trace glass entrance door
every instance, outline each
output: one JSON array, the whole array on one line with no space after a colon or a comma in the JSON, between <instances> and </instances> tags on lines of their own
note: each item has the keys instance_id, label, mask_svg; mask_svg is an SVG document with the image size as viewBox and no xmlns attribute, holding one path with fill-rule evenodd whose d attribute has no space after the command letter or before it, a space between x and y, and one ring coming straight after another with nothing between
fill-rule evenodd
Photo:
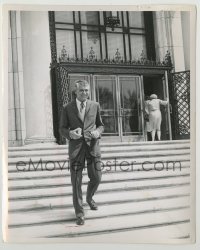
<instances>
[{"instance_id":1,"label":"glass entrance door","mask_svg":"<svg viewBox=\"0 0 200 250\"><path fill-rule=\"evenodd\" d=\"M142 118L143 120L142 111L142 101L141 103L142 98L140 84L140 80L139 76L119 76L118 78L119 92L118 92L120 97L119 104L119 111L121 131L121 135L122 139L128 139L124 137L131 137L135 136L136 137L140 136L139 137L143 135L143 128L142 124L143 124Z\"/></svg>"},{"instance_id":2,"label":"glass entrance door","mask_svg":"<svg viewBox=\"0 0 200 250\"><path fill-rule=\"evenodd\" d=\"M93 77L94 81L95 93L95 97L96 101L100 103L101 111L101 115L104 125L104 130L103 137L108 136L110 137L115 136L119 136L120 134L119 116L118 103L117 88L117 77L115 76L106 75L103 75L99 76L95 76Z\"/></svg>"},{"instance_id":3,"label":"glass entrance door","mask_svg":"<svg viewBox=\"0 0 200 250\"><path fill-rule=\"evenodd\" d=\"M111 139L124 141L133 140L144 140L144 132L142 110L142 98L140 80L140 76L120 76L100 75L96 75L92 77L95 90L95 99L100 103L101 109L101 115L105 126L105 130L103 134L103 138L106 139L106 138Z\"/></svg>"}]
</instances>

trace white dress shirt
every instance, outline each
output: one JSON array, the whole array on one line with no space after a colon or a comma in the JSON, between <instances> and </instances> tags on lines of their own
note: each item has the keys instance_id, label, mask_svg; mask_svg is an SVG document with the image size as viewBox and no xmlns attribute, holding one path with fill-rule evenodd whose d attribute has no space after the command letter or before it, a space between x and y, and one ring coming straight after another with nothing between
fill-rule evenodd
<instances>
[{"instance_id":1,"label":"white dress shirt","mask_svg":"<svg viewBox=\"0 0 200 250\"><path fill-rule=\"evenodd\" d=\"M81 101L79 101L76 97L76 102L79 113L79 115L82 121L84 121L85 113L86 105L87 101L82 102L84 103L84 108L83 106L82 112L80 112L81 108Z\"/></svg>"}]
</instances>

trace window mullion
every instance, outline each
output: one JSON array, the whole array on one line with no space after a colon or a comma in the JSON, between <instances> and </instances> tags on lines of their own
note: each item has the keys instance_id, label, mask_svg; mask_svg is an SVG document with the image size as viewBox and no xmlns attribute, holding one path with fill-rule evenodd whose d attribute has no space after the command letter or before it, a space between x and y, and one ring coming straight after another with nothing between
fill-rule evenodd
<instances>
[{"instance_id":1,"label":"window mullion","mask_svg":"<svg viewBox=\"0 0 200 250\"><path fill-rule=\"evenodd\" d=\"M121 11L122 19L122 26L123 38L124 52L124 57L125 61L127 61L126 50L125 34L124 31L124 18L123 11Z\"/></svg>"},{"instance_id":2,"label":"window mullion","mask_svg":"<svg viewBox=\"0 0 200 250\"><path fill-rule=\"evenodd\" d=\"M75 13L73 10L73 19L74 31L74 35L75 49L75 58L77 58L77 42L76 35L75 22Z\"/></svg>"},{"instance_id":3,"label":"window mullion","mask_svg":"<svg viewBox=\"0 0 200 250\"><path fill-rule=\"evenodd\" d=\"M102 45L101 36L100 23L100 12L98 12L98 26L99 34L100 48L100 53L101 61L103 59L102 50Z\"/></svg>"},{"instance_id":4,"label":"window mullion","mask_svg":"<svg viewBox=\"0 0 200 250\"><path fill-rule=\"evenodd\" d=\"M80 32L80 40L81 54L81 59L83 59L83 51L82 38L82 33L81 20L81 15L79 10L78 12L79 18Z\"/></svg>"},{"instance_id":5,"label":"window mullion","mask_svg":"<svg viewBox=\"0 0 200 250\"><path fill-rule=\"evenodd\" d=\"M130 32L129 19L129 13L127 10L126 14L127 12L127 21L128 35L128 39L129 43L128 41L129 45L129 57L131 62L132 58L132 54L131 47Z\"/></svg>"},{"instance_id":6,"label":"window mullion","mask_svg":"<svg viewBox=\"0 0 200 250\"><path fill-rule=\"evenodd\" d=\"M105 49L106 55L106 59L108 59L108 54L107 41L107 37L106 28L105 29ZM103 12L104 22L104 26L106 27L105 23L106 14L107 13Z\"/></svg>"}]
</instances>

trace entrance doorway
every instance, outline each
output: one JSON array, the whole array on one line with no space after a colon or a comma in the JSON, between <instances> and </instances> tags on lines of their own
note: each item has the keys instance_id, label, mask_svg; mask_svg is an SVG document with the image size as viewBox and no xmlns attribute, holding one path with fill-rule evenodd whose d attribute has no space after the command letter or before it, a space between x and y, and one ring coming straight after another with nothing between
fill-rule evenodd
<instances>
[{"instance_id":1,"label":"entrance doorway","mask_svg":"<svg viewBox=\"0 0 200 250\"><path fill-rule=\"evenodd\" d=\"M151 95L151 94L155 94L159 97L157 98L164 100L167 96L166 90L166 86L164 78L156 76L145 76L143 79L144 92L144 96L147 97ZM161 105L160 108L162 117L161 128L161 140L169 140L170 138L169 125L170 127L168 116L168 108ZM149 133L147 133L147 140L151 140L151 134ZM155 139L157 140L157 136Z\"/></svg>"},{"instance_id":2,"label":"entrance doorway","mask_svg":"<svg viewBox=\"0 0 200 250\"><path fill-rule=\"evenodd\" d=\"M101 115L105 128L102 138L105 141L109 140L116 141L144 141L145 139L144 129L143 108L143 90L141 84L141 77L133 75L89 75L81 75L69 74L70 87L70 91L73 99L73 84L75 80L83 79L87 80L90 84L91 94L90 98L100 103L101 109Z\"/></svg>"}]
</instances>

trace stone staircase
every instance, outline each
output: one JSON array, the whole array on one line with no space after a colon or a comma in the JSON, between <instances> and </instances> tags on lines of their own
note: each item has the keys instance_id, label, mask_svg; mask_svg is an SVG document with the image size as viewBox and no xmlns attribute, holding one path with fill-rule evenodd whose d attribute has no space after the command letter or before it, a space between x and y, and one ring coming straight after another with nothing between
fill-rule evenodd
<instances>
[{"instance_id":1,"label":"stone staircase","mask_svg":"<svg viewBox=\"0 0 200 250\"><path fill-rule=\"evenodd\" d=\"M78 227L75 223L74 211L72 203L72 192L68 162L67 145L29 145L22 147L9 147L8 156L9 215L8 220L8 240L15 242L28 241L34 242L42 238L53 241L76 242L124 242L157 242L159 237L160 242L188 242L190 238L190 140L176 141L115 143L101 143L102 159L102 181L95 196L95 200L99 206L99 211L91 211L85 202L86 224ZM88 180L87 171L84 169L82 189L85 201L86 188Z\"/></svg>"}]
</instances>

